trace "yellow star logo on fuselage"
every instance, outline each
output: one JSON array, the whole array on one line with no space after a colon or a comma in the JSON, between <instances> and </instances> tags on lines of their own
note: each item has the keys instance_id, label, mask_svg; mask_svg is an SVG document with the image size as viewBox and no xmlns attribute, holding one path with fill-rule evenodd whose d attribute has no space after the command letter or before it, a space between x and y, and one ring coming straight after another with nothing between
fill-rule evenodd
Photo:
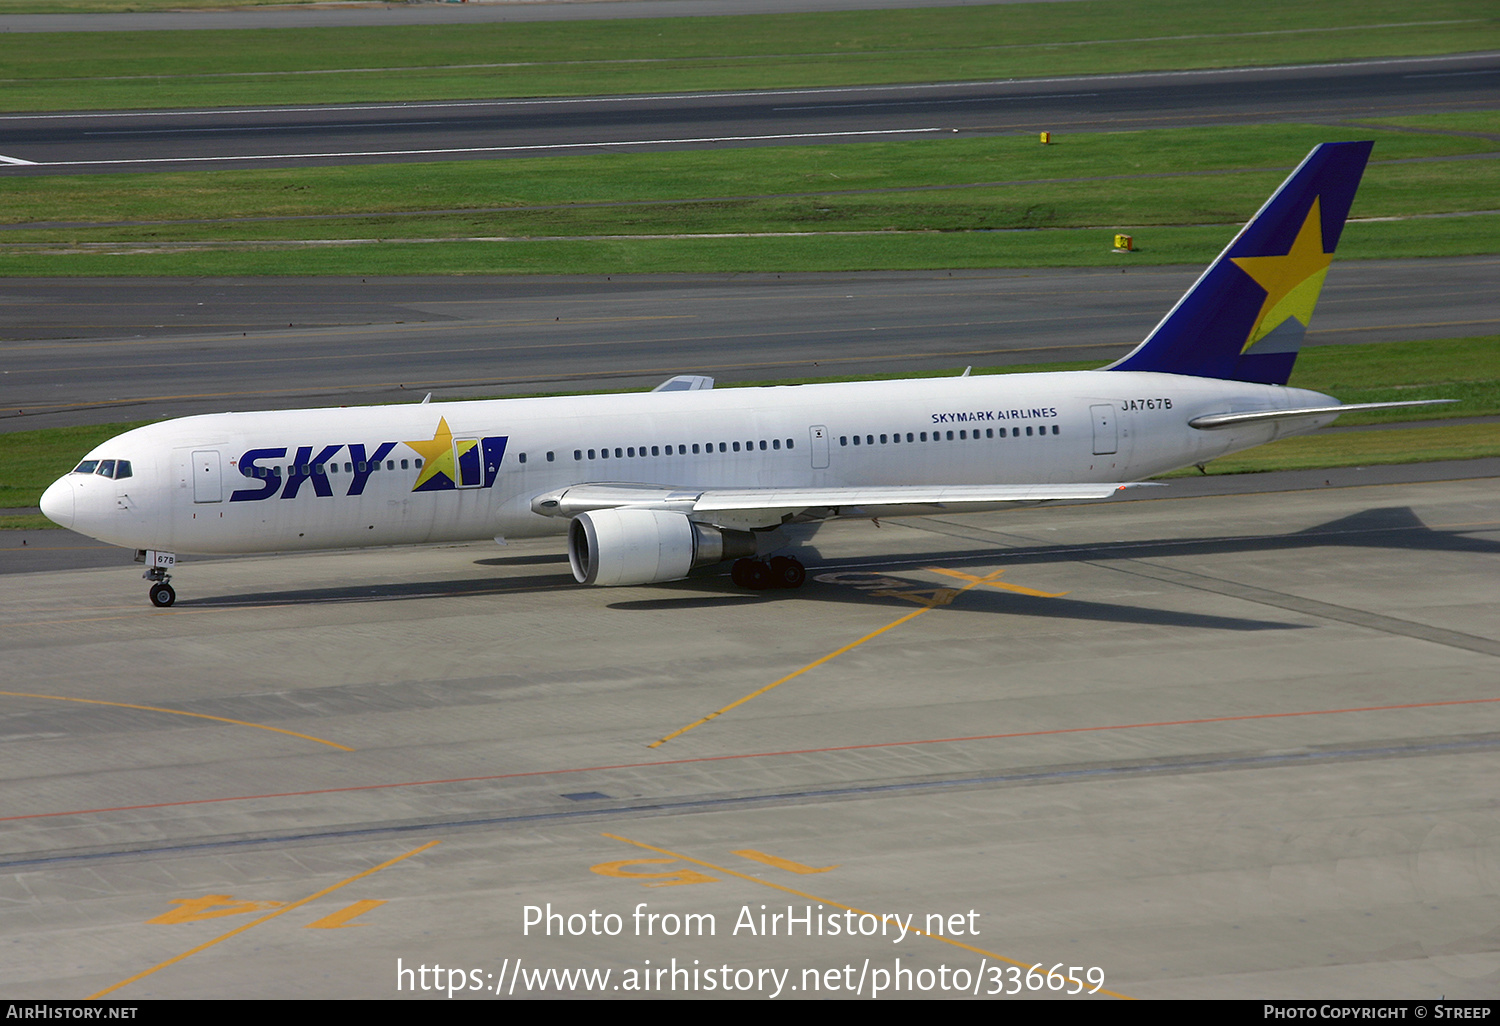
<instances>
[{"instance_id":1,"label":"yellow star logo on fuselage","mask_svg":"<svg viewBox=\"0 0 1500 1026\"><path fill-rule=\"evenodd\" d=\"M440 474L446 475L449 482L456 481L453 446L453 437L445 418L441 417L432 440L407 441L403 443L422 456L423 464L412 490L417 491L430 480Z\"/></svg>"},{"instance_id":2,"label":"yellow star logo on fuselage","mask_svg":"<svg viewBox=\"0 0 1500 1026\"><path fill-rule=\"evenodd\" d=\"M1232 258L1233 262L1243 270L1265 290L1267 295L1245 344L1246 349L1291 317L1295 317L1305 326L1309 323L1333 254L1324 252L1319 199L1315 199L1287 254Z\"/></svg>"}]
</instances>

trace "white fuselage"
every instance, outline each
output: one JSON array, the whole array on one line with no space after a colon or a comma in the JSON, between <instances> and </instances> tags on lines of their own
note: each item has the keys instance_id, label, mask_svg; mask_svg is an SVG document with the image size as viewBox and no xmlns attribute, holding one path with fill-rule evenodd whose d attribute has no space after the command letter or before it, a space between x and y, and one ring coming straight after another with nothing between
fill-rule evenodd
<instances>
[{"instance_id":1,"label":"white fuselage","mask_svg":"<svg viewBox=\"0 0 1500 1026\"><path fill-rule=\"evenodd\" d=\"M130 548L190 553L238 553L533 536L565 531L568 522L531 511L534 496L580 483L627 482L683 488L838 487L880 485L1104 482L1140 479L1317 428L1333 416L1206 431L1189 427L1188 420L1206 414L1305 407L1334 401L1304 390L1168 374L1095 371L1025 374L208 415L170 421L129 431L97 447L88 458L130 461L128 479L73 472L57 481L43 499L49 516L92 537ZM421 491L422 467L436 459L448 462L455 487Z\"/></svg>"}]
</instances>

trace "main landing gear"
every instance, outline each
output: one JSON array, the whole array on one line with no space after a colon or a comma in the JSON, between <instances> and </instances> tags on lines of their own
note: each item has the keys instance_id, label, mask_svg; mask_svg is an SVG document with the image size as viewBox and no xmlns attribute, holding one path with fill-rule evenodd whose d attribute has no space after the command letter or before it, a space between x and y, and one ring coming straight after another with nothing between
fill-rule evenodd
<instances>
[{"instance_id":1,"label":"main landing gear","mask_svg":"<svg viewBox=\"0 0 1500 1026\"><path fill-rule=\"evenodd\" d=\"M737 585L751 590L782 589L794 589L802 586L806 578L806 570L798 560L790 557L774 557L768 561L749 558L738 559L731 565L731 579Z\"/></svg>"}]
</instances>

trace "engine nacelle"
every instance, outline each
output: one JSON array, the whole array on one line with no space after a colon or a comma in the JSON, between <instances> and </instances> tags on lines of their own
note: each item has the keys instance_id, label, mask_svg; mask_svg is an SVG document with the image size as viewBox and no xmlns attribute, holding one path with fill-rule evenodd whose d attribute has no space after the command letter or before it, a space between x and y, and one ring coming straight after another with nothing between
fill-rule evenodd
<instances>
[{"instance_id":1,"label":"engine nacelle","mask_svg":"<svg viewBox=\"0 0 1500 1026\"><path fill-rule=\"evenodd\" d=\"M670 581L684 578L692 568L756 554L756 537L748 531L723 530L693 522L679 512L630 508L595 510L577 515L569 526L568 553L573 574L580 583L604 586L633 585Z\"/></svg>"}]
</instances>

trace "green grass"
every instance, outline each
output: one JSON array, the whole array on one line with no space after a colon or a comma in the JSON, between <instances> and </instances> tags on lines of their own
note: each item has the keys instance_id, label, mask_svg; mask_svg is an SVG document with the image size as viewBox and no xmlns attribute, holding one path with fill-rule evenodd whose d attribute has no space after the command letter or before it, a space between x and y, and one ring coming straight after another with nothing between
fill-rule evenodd
<instances>
[{"instance_id":1,"label":"green grass","mask_svg":"<svg viewBox=\"0 0 1500 1026\"><path fill-rule=\"evenodd\" d=\"M624 93L930 81L1292 63L1301 61L1447 53L1500 46L1500 20L1489 0L1438 0L1416 7L1398 0L1270 0L1250 6L1207 5L1198 0L1081 0L1075 3L965 6L927 9L591 22L584 31L575 23L500 23L483 25L32 34L0 58L0 107L11 110L98 109Z\"/></svg>"},{"instance_id":2,"label":"green grass","mask_svg":"<svg viewBox=\"0 0 1500 1026\"><path fill-rule=\"evenodd\" d=\"M58 525L53 523L40 513L32 514L0 515L0 530L43 530L56 529Z\"/></svg>"},{"instance_id":3,"label":"green grass","mask_svg":"<svg viewBox=\"0 0 1500 1026\"><path fill-rule=\"evenodd\" d=\"M1205 469L1212 475L1456 460L1500 456L1500 431L1493 423L1414 428L1341 434L1313 435L1286 439L1210 462ZM1200 475L1198 470L1189 468L1162 477L1183 477Z\"/></svg>"},{"instance_id":4,"label":"green grass","mask_svg":"<svg viewBox=\"0 0 1500 1026\"><path fill-rule=\"evenodd\" d=\"M18 226L0 233L0 275L588 273L893 269L1202 262L1212 257L1312 145L1328 139L1374 137L1378 146L1352 213L1356 220L1493 209L1500 185L1500 141L1472 137L1312 126L1237 126L1068 136L1050 148L1017 136L843 145L286 170L246 170L11 179L0 197L0 224ZM1496 215L1432 220L1355 221L1345 233L1340 258L1457 255L1496 251ZM1134 234L1138 252L1124 258L1110 253L1117 228ZM794 238L709 238L720 233L807 233ZM38 222L73 223L75 227L25 228Z\"/></svg>"},{"instance_id":5,"label":"green grass","mask_svg":"<svg viewBox=\"0 0 1500 1026\"><path fill-rule=\"evenodd\" d=\"M149 422L122 423L56 428L5 434L4 456L0 460L0 508L34 507L48 484L72 468L89 450L116 435Z\"/></svg>"},{"instance_id":6,"label":"green grass","mask_svg":"<svg viewBox=\"0 0 1500 1026\"><path fill-rule=\"evenodd\" d=\"M582 274L833 271L1207 264L1233 236L1238 226L1131 228L1141 251L1125 255L1112 253L1112 241L1114 228L1067 229L1013 232L959 232L875 233L853 236L818 234L794 238L579 239L417 243L391 242L304 248L292 246L137 252L39 251L0 247L0 276L107 276L112 275L259 276L463 274ZM1500 214L1444 220L1350 224L1340 245L1340 260L1470 255L1495 252L1500 234Z\"/></svg>"},{"instance_id":7,"label":"green grass","mask_svg":"<svg viewBox=\"0 0 1500 1026\"><path fill-rule=\"evenodd\" d=\"M1306 349L1299 356L1289 385L1330 394L1347 404L1425 399L1455 399L1453 404L1423 408L1355 412L1341 416L1337 425L1342 426L1465 417L1500 415L1500 334L1478 337L1377 344L1320 346ZM1490 428L1500 436L1500 426Z\"/></svg>"},{"instance_id":8,"label":"green grass","mask_svg":"<svg viewBox=\"0 0 1500 1026\"><path fill-rule=\"evenodd\" d=\"M1331 393L1346 402L1382 401L1387 398L1460 398L1461 402L1447 406L1400 411L1349 414L1339 420L1344 424L1500 414L1500 336L1446 340L1317 347L1302 351L1290 384ZM1491 424L1428 427L1353 433L1329 433L1289 440L1210 463L1210 472L1221 473L1467 458L1500 454L1500 428ZM150 422L132 422L19 432L6 435L6 456L0 466L0 507L34 507L46 485L72 467L93 447L120 433ZM976 369L978 374L1093 369L1097 363L1067 362ZM37 516L0 517L0 529L47 527ZM873 380L912 376L893 373L836 380ZM792 379L753 384L796 384L821 379ZM934 372L914 376L935 378L952 372Z\"/></svg>"},{"instance_id":9,"label":"green grass","mask_svg":"<svg viewBox=\"0 0 1500 1026\"><path fill-rule=\"evenodd\" d=\"M1386 174L1404 198L1438 189L1493 203L1485 181L1462 193L1463 179L1488 161L1456 161L1382 168L1379 162L1496 153L1500 141L1319 125L1282 124L1192 128L1054 136L1054 144L1042 147L1033 136L938 137L919 141L549 157L288 169L243 169L11 178L0 192L0 222L166 220L344 214L365 216L387 212L566 204L714 200L808 192L830 197L874 189L918 189L986 183L1036 183L1059 179L1057 195L1103 195L1130 189L1157 198L1183 190L1185 178L1130 183L1127 176L1223 173L1208 190L1235 189L1233 198L1178 210L1188 223L1215 216L1241 218L1245 202L1256 204L1314 145L1330 140L1375 139L1377 144L1365 189ZM918 202L939 203L972 190L919 194Z\"/></svg>"}]
</instances>

